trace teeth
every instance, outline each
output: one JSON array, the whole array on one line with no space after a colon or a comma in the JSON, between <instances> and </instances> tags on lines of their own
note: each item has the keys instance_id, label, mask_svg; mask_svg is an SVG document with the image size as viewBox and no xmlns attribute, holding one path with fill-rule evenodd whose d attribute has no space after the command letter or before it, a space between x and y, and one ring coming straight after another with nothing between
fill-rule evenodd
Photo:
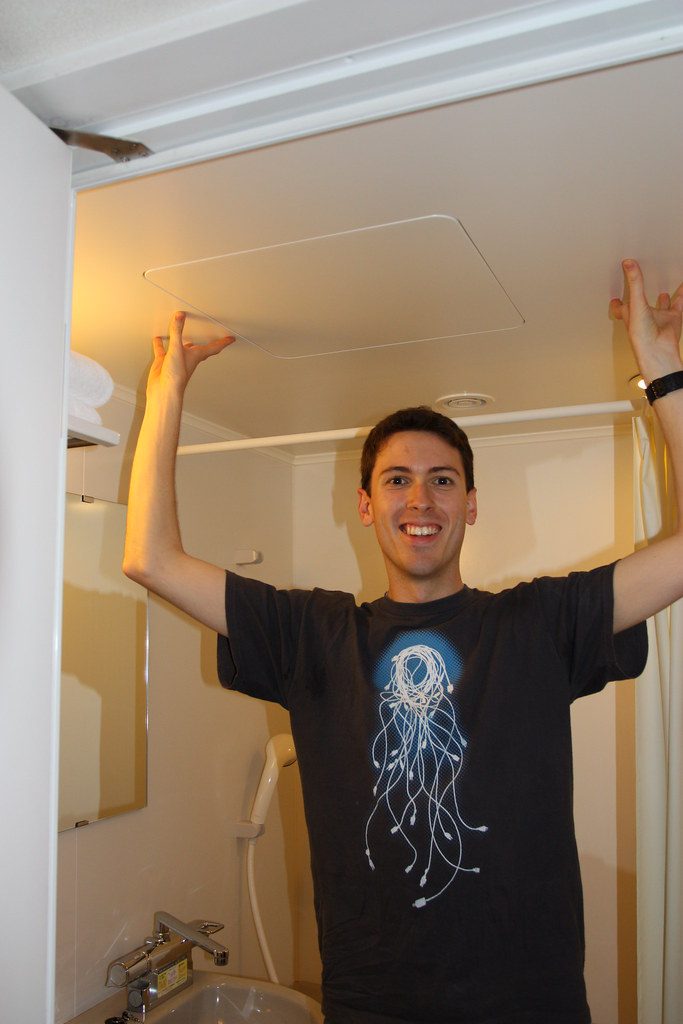
<instances>
[{"instance_id":1,"label":"teeth","mask_svg":"<svg viewBox=\"0 0 683 1024\"><path fill-rule=\"evenodd\" d=\"M417 536L424 536L435 535L438 531L438 527L432 526L418 526L407 524L403 528L408 535Z\"/></svg>"}]
</instances>

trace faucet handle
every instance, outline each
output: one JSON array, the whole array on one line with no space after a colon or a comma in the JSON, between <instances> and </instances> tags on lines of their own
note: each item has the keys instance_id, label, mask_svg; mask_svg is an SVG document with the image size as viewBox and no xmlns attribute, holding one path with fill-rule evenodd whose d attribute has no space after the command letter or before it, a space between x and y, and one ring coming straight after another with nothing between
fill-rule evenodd
<instances>
[{"instance_id":1,"label":"faucet handle","mask_svg":"<svg viewBox=\"0 0 683 1024\"><path fill-rule=\"evenodd\" d=\"M225 927L221 922L208 921L199 919L191 922L190 926L195 929L198 933L209 936ZM217 943L218 948L211 949L207 948L207 951L212 953L215 966L223 966L227 965L229 956L228 950L221 946Z\"/></svg>"},{"instance_id":2,"label":"faucet handle","mask_svg":"<svg viewBox=\"0 0 683 1024\"><path fill-rule=\"evenodd\" d=\"M124 987L148 971L149 967L149 954L157 944L153 938L147 938L144 945L111 962L107 969L106 986Z\"/></svg>"},{"instance_id":3,"label":"faucet handle","mask_svg":"<svg viewBox=\"0 0 683 1024\"><path fill-rule=\"evenodd\" d=\"M219 922L209 921L198 919L190 923L196 930L208 936L224 928L224 924Z\"/></svg>"}]
</instances>

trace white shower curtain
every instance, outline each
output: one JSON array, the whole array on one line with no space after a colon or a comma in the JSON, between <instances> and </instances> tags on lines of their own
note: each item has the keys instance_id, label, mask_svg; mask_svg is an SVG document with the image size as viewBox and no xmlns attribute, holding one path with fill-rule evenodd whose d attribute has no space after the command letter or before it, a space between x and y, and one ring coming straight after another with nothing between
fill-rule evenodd
<instances>
[{"instance_id":1,"label":"white shower curtain","mask_svg":"<svg viewBox=\"0 0 683 1024\"><path fill-rule=\"evenodd\" d=\"M650 652L647 666L636 686L638 958L638 1024L683 1024L683 600L648 620ZM655 417L649 409L644 416L634 418L634 507L636 546L641 546L670 531L676 515L671 474L664 443Z\"/></svg>"}]
</instances>

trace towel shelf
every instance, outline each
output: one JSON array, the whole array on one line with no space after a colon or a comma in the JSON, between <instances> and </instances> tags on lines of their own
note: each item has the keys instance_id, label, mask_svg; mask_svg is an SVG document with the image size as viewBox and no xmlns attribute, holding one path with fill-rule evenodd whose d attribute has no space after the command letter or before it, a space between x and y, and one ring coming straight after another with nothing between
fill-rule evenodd
<instances>
[{"instance_id":1,"label":"towel shelf","mask_svg":"<svg viewBox=\"0 0 683 1024\"><path fill-rule=\"evenodd\" d=\"M92 445L115 446L120 443L120 434L117 432L86 420L70 415L68 419L68 448L74 448Z\"/></svg>"}]
</instances>

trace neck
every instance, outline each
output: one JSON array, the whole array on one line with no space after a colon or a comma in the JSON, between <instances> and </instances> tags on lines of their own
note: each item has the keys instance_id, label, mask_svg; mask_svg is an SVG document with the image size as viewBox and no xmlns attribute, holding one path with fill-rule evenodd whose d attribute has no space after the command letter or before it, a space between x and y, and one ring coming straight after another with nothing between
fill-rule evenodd
<instances>
[{"instance_id":1,"label":"neck","mask_svg":"<svg viewBox=\"0 0 683 1024\"><path fill-rule=\"evenodd\" d=\"M395 579L389 578L389 586L386 592L386 596L394 601L402 603L425 603L454 595L464 588L464 584L458 572L457 577L446 580L415 579L411 578L405 579Z\"/></svg>"}]
</instances>

